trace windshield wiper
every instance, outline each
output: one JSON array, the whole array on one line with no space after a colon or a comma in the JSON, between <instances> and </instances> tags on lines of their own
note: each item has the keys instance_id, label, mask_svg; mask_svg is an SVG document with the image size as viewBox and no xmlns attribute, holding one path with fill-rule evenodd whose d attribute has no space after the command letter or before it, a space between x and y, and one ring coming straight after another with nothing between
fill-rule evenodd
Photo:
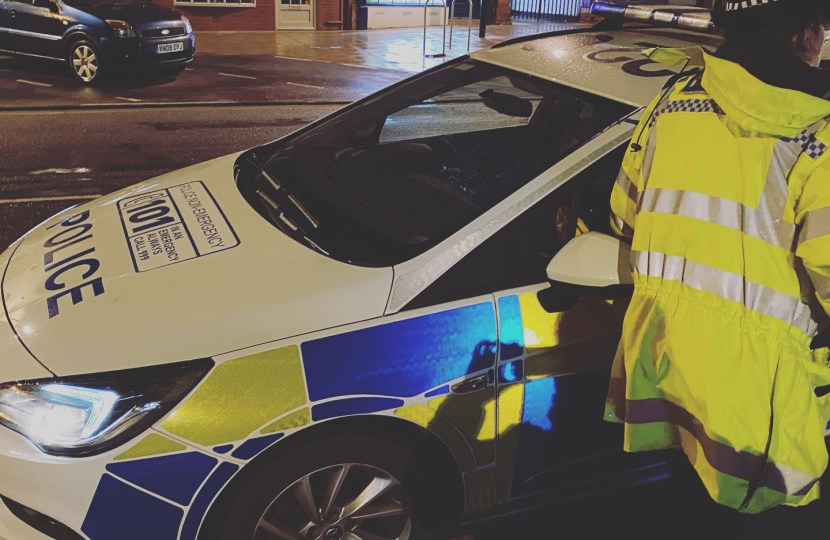
<instances>
[{"instance_id":1,"label":"windshield wiper","mask_svg":"<svg viewBox=\"0 0 830 540\"><path fill-rule=\"evenodd\" d=\"M272 222L287 235L299 239L314 249L327 256L331 255L308 237L303 229L288 218L275 201L266 193L262 189L257 189L256 193L265 204L265 209L271 217Z\"/></svg>"},{"instance_id":2,"label":"windshield wiper","mask_svg":"<svg viewBox=\"0 0 830 540\"><path fill-rule=\"evenodd\" d=\"M319 223L299 200L285 188L283 184L276 179L260 164L255 155L249 155L249 163L253 164L258 170L259 174L269 182L276 192L285 196L303 216L315 229L319 227Z\"/></svg>"}]
</instances>

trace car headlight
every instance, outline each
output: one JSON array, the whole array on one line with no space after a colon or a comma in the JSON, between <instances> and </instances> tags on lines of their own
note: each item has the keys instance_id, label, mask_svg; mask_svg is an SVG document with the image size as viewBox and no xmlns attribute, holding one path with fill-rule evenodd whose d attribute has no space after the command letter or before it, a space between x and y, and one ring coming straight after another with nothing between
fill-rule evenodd
<instances>
[{"instance_id":1,"label":"car headlight","mask_svg":"<svg viewBox=\"0 0 830 540\"><path fill-rule=\"evenodd\" d=\"M116 37L123 38L133 38L137 36L132 26L126 22L118 20L105 20L113 29Z\"/></svg>"},{"instance_id":2,"label":"car headlight","mask_svg":"<svg viewBox=\"0 0 830 540\"><path fill-rule=\"evenodd\" d=\"M186 32L188 34L193 32L193 29L190 21L187 17L183 16L182 15L182 20L185 26Z\"/></svg>"},{"instance_id":3,"label":"car headlight","mask_svg":"<svg viewBox=\"0 0 830 540\"><path fill-rule=\"evenodd\" d=\"M117 446L141 432L157 421L187 395L213 366L213 361L208 359L90 375L17 382L0 385L0 423L26 437L46 453L57 455L82 456L97 454Z\"/></svg>"}]
</instances>

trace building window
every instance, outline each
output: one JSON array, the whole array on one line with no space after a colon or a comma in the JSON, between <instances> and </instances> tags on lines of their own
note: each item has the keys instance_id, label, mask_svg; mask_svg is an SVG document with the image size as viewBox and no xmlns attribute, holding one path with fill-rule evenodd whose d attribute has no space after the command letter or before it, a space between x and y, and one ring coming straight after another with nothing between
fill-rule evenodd
<instances>
[{"instance_id":1,"label":"building window","mask_svg":"<svg viewBox=\"0 0 830 540\"><path fill-rule=\"evenodd\" d=\"M256 7L256 0L174 0L174 5L179 6L206 7L229 7L233 8L244 7Z\"/></svg>"}]
</instances>

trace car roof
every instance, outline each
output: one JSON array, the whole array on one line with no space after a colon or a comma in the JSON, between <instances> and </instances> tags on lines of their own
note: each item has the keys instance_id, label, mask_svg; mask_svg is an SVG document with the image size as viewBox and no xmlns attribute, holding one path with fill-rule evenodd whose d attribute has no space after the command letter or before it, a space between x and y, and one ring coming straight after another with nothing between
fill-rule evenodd
<instances>
[{"instance_id":1,"label":"car roof","mask_svg":"<svg viewBox=\"0 0 830 540\"><path fill-rule=\"evenodd\" d=\"M722 41L718 35L671 28L647 27L633 27L616 30L592 30L556 33L530 38L522 38L471 54L474 59L506 67L634 106L641 107L647 105L661 89L670 75L666 69L641 55L645 50L655 47L680 47L701 46L712 52Z\"/></svg>"}]
</instances>

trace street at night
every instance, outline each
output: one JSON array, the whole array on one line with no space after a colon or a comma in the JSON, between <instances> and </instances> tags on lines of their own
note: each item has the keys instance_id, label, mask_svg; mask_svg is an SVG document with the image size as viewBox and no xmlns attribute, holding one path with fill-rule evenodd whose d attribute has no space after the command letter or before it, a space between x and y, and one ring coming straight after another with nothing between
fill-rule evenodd
<instances>
[{"instance_id":1,"label":"street at night","mask_svg":"<svg viewBox=\"0 0 830 540\"><path fill-rule=\"evenodd\" d=\"M627 231L608 222L610 195L630 142L644 106L686 66L663 68L641 55L653 47L714 47L722 43L704 6L674 13L675 28L600 26L580 0L565 22L535 21L513 0L514 25L491 25L483 39L472 28L471 59L466 53L466 20L458 19L447 58L426 54L443 48L441 27L430 27L424 44L420 28L328 31L308 28L247 31L219 26L221 17L174 5L194 20L196 54L178 73L112 72L88 85L79 81L65 62L4 53L4 1L0 2L0 384L0 540L508 540L574 538L824 538L830 528L830 495L801 508L778 506L752 516L716 503L682 453L741 474L782 498L806 473L789 469L770 480L761 466L734 465L754 451L740 448L718 462L698 419L685 423L673 450L622 455L623 429L603 420L603 402L622 321L619 296L584 292L596 284L553 278L553 264L571 243ZM283 144L268 145L330 114L334 119ZM559 282L572 283L579 294L550 299ZM724 114L714 102L692 105L694 113ZM803 151L822 154L827 148L814 134ZM115 31L132 32L131 25L107 19ZM631 282L602 282L616 293ZM380 97L337 112L376 92ZM830 491L830 472L817 482Z\"/></svg>"}]
</instances>

